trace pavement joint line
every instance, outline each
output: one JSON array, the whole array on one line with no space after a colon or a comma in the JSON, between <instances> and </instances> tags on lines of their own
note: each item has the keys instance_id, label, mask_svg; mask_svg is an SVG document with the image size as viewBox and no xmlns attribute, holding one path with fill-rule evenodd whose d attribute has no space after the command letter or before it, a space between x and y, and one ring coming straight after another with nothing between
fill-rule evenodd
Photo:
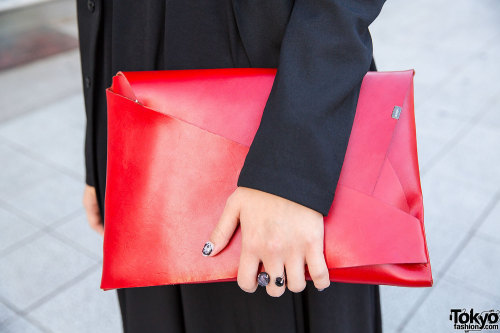
<instances>
[{"instance_id":1,"label":"pavement joint line","mask_svg":"<svg viewBox=\"0 0 500 333\"><path fill-rule=\"evenodd\" d=\"M46 231L42 228L41 229L26 237L21 239L13 244L0 251L0 259L15 251L20 248L21 248L44 235L46 235Z\"/></svg>"},{"instance_id":2,"label":"pavement joint line","mask_svg":"<svg viewBox=\"0 0 500 333\"><path fill-rule=\"evenodd\" d=\"M4 305L18 316L30 322L38 328L44 332L49 333L53 332L42 325L39 321L29 316L29 312L33 311L33 310L49 301L60 293L74 285L94 272L95 270L100 269L100 265L96 263L92 265L73 278L59 286L56 290L44 296L27 307L23 310L19 309L16 305L7 300L0 294L0 302L4 304ZM10 323L17 319L15 316L5 320L1 325L5 325Z\"/></svg>"},{"instance_id":3,"label":"pavement joint line","mask_svg":"<svg viewBox=\"0 0 500 333\"><path fill-rule=\"evenodd\" d=\"M53 333L53 331L45 327L42 323L35 319L28 317L23 317L24 319L28 321L40 330L45 333Z\"/></svg>"},{"instance_id":4,"label":"pavement joint line","mask_svg":"<svg viewBox=\"0 0 500 333\"><path fill-rule=\"evenodd\" d=\"M432 291L433 290L429 290L436 287L437 282L435 279L433 287L427 288L426 289L422 294L418 296L417 301L410 308L406 315L404 316L399 325L397 325L396 331L398 332L402 332L407 324L411 319L413 315L415 312L425 300Z\"/></svg>"},{"instance_id":5,"label":"pavement joint line","mask_svg":"<svg viewBox=\"0 0 500 333\"><path fill-rule=\"evenodd\" d=\"M48 234L58 239L72 248L86 256L90 259L99 263L100 257L79 244L75 242L57 230L61 226L82 215L85 213L81 207L79 209L52 223L46 226L43 230Z\"/></svg>"},{"instance_id":6,"label":"pavement joint line","mask_svg":"<svg viewBox=\"0 0 500 333\"><path fill-rule=\"evenodd\" d=\"M16 314L30 321L39 328L46 332L51 332L42 326L43 325L34 319L27 317L26 315L35 308L43 304L64 290L91 274L97 269L100 269L102 265L102 259L93 254L89 255L90 251L87 250L83 251L74 247L74 245L71 247L85 255L95 262L94 263L75 277L58 287L58 289L42 297L42 298L30 305L24 310L19 309L16 305L5 299L0 295L0 301L8 308ZM26 238L23 243L11 250L12 246L8 248L12 251L25 245L35 239L47 234L47 230L43 229ZM50 235L69 245L69 243L56 236L51 232ZM1 251L0 258L6 255L5 251ZM4 325L9 322L10 318L1 324ZM45 228L50 230L50 225ZM18 242L17 244L22 242Z\"/></svg>"},{"instance_id":7,"label":"pavement joint line","mask_svg":"<svg viewBox=\"0 0 500 333\"><path fill-rule=\"evenodd\" d=\"M47 302L52 299L59 294L72 287L77 283L89 276L97 270L100 270L100 264L94 263L77 275L71 279L58 286L57 289L45 295L41 298L31 304L21 311L23 316L27 315L34 310Z\"/></svg>"},{"instance_id":8,"label":"pavement joint line","mask_svg":"<svg viewBox=\"0 0 500 333\"><path fill-rule=\"evenodd\" d=\"M100 257L92 252L81 245L77 243L70 238L50 227L49 226L48 233L50 234L54 237L58 239L62 242L66 244L96 262L100 259Z\"/></svg>"},{"instance_id":9,"label":"pavement joint line","mask_svg":"<svg viewBox=\"0 0 500 333\"><path fill-rule=\"evenodd\" d=\"M47 328L41 323L39 321L29 317L25 316L18 316L29 322L34 326L40 330L41 332L48 333L53 333L53 331ZM17 319L17 317L13 317L6 320L2 325L6 324L10 324L10 322L15 322Z\"/></svg>"},{"instance_id":10,"label":"pavement joint line","mask_svg":"<svg viewBox=\"0 0 500 333\"><path fill-rule=\"evenodd\" d=\"M36 160L41 163L58 171L78 181L83 181L83 176L69 168L61 165L57 163L53 162L48 159L42 154L36 152L19 143L14 141L0 133L0 137L3 139L5 144L10 146L19 152L31 158ZM84 154L83 142L82 140L82 154Z\"/></svg>"},{"instance_id":11,"label":"pavement joint line","mask_svg":"<svg viewBox=\"0 0 500 333\"><path fill-rule=\"evenodd\" d=\"M3 326L5 326L16 320L20 317L28 321L44 332L50 333L53 332L49 330L35 320L31 318L26 317L25 313L14 304L9 301L6 299L0 294L0 303L1 303L16 315L14 316L8 317L8 318L0 324Z\"/></svg>"},{"instance_id":12,"label":"pavement joint line","mask_svg":"<svg viewBox=\"0 0 500 333\"><path fill-rule=\"evenodd\" d=\"M0 252L0 258L4 257L9 254L26 245L45 235L49 235L56 238L65 243L68 244L68 242L63 240L56 236L59 236L59 233L56 235L53 234L57 231L50 225L46 225L45 226L41 226L38 230L34 232L30 235L24 238L23 238L7 247ZM91 259L97 260L95 255L93 253ZM73 244L72 246L75 250L79 250L76 249ZM81 253L87 255L86 253ZM83 251L78 251L81 252Z\"/></svg>"},{"instance_id":13,"label":"pavement joint line","mask_svg":"<svg viewBox=\"0 0 500 333\"><path fill-rule=\"evenodd\" d=\"M16 314L16 315L21 316L23 315L21 309L17 308L17 306L6 299L0 294L0 303L1 303L10 310ZM10 318L8 318L1 324L4 324L10 320Z\"/></svg>"},{"instance_id":14,"label":"pavement joint line","mask_svg":"<svg viewBox=\"0 0 500 333\"><path fill-rule=\"evenodd\" d=\"M440 271L441 279L445 277L447 272L454 262L460 255L482 224L500 201L500 189L498 189L481 213L475 220L467 232L465 237L460 241L458 243L445 261ZM410 320L413 315L420 307L430 294L436 287L439 283L440 280L435 280L433 287L427 289L410 308L406 315L403 318L398 328L399 329L403 330Z\"/></svg>"},{"instance_id":15,"label":"pavement joint line","mask_svg":"<svg viewBox=\"0 0 500 333\"><path fill-rule=\"evenodd\" d=\"M64 224L86 213L83 207L83 206L75 210L62 217L57 219L52 222L49 223L48 226L54 229L55 229Z\"/></svg>"},{"instance_id":16,"label":"pavement joint line","mask_svg":"<svg viewBox=\"0 0 500 333\"><path fill-rule=\"evenodd\" d=\"M0 259L11 253L22 247L43 236L48 234L54 236L51 231L54 230L54 224L56 228L60 225L59 221L65 220L67 219L71 219L79 215L76 213L80 213L80 209L67 215L57 220L52 224L45 225L41 224L40 225L36 225L32 223L28 220L27 222L39 229L37 230L27 237L23 238L0 251ZM2 206L2 202L0 199L0 207ZM27 219L21 216L23 220ZM14 212L18 217L17 212Z\"/></svg>"},{"instance_id":17,"label":"pavement joint line","mask_svg":"<svg viewBox=\"0 0 500 333\"><path fill-rule=\"evenodd\" d=\"M4 200L0 198L0 207L22 219L34 226L40 228L44 228L51 225L56 226L62 223L66 220L71 219L77 216L82 213L82 208L80 207L77 209L72 211L61 217L57 218L50 222L45 223L22 210L12 205Z\"/></svg>"},{"instance_id":18,"label":"pavement joint line","mask_svg":"<svg viewBox=\"0 0 500 333\"><path fill-rule=\"evenodd\" d=\"M11 213L16 216L35 227L42 228L46 225L39 221L39 220L35 219L30 215L26 213L22 210L14 206L7 202L3 199L0 198L0 207Z\"/></svg>"},{"instance_id":19,"label":"pavement joint line","mask_svg":"<svg viewBox=\"0 0 500 333\"><path fill-rule=\"evenodd\" d=\"M461 128L457 131L455 135L448 140L441 148L428 159L426 164L422 167L421 172L422 176L426 174L441 160L469 133L479 124L481 119L490 113L493 109L486 112L478 112L468 121L463 124ZM484 105L488 105L492 103L497 97L496 95L485 102L484 101Z\"/></svg>"},{"instance_id":20,"label":"pavement joint line","mask_svg":"<svg viewBox=\"0 0 500 333\"><path fill-rule=\"evenodd\" d=\"M23 314L22 310L18 309L16 306L5 299L0 295L0 302L11 311L16 315L8 317L5 321L1 322L1 324L0 328L4 327L17 320L18 320L19 317L26 320L43 332L47 333L51 333L53 332L42 325L42 324L32 318L27 317Z\"/></svg>"}]
</instances>

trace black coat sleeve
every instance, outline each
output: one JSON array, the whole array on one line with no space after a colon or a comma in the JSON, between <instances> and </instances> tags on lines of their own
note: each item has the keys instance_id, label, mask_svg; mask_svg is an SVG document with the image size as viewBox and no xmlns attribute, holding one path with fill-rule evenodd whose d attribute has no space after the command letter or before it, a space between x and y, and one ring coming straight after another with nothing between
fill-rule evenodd
<instances>
[{"instance_id":1,"label":"black coat sleeve","mask_svg":"<svg viewBox=\"0 0 500 333\"><path fill-rule=\"evenodd\" d=\"M281 46L278 70L258 130L245 160L237 185L257 189L281 196L313 209L327 216L331 206L347 148L362 80L370 67L373 55L372 42L368 27L380 13L385 0L296 0L288 22Z\"/></svg>"}]
</instances>

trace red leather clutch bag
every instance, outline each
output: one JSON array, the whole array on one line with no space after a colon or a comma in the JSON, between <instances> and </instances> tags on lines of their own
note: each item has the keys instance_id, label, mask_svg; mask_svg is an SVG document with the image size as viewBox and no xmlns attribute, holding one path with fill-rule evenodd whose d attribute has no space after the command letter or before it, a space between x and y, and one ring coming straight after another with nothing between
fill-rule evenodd
<instances>
[{"instance_id":1,"label":"red leather clutch bag","mask_svg":"<svg viewBox=\"0 0 500 333\"><path fill-rule=\"evenodd\" d=\"M119 72L106 92L108 105L108 148L103 269L101 288L108 289L173 284L236 281L241 245L241 232L239 227L225 249L215 257L204 257L200 251L222 213L227 198L236 188L238 176L259 123L276 74L276 69L262 68L227 68L217 69ZM341 174L329 214L324 220L325 233L324 252L331 281L338 282L420 287L432 286L433 282L424 228L423 204L417 152L413 97L413 70L386 72L368 72L363 80L352 130ZM311 279L306 266L306 280Z\"/></svg>"}]
</instances>

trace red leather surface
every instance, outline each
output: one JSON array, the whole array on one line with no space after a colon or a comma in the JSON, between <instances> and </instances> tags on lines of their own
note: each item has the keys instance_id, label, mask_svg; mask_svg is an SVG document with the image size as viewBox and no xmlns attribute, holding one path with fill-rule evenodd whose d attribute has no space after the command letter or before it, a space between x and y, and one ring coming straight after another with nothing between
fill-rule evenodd
<instances>
[{"instance_id":1,"label":"red leather surface","mask_svg":"<svg viewBox=\"0 0 500 333\"><path fill-rule=\"evenodd\" d=\"M238 176L255 133L272 86L276 69L259 68L229 68L225 69L175 70L118 73L107 92L108 108L108 153L103 270L101 288L106 289L185 283L236 281L241 245L241 236L239 227L226 248L215 257L202 257L201 250L222 213L226 199L236 187ZM425 235L413 105L413 70L388 72L368 72L363 80L354 122L342 170L330 212L325 218L325 254L331 281L421 287L432 286L433 282ZM399 119L390 117L395 105L403 107ZM306 267L306 279L311 280Z\"/></svg>"}]
</instances>

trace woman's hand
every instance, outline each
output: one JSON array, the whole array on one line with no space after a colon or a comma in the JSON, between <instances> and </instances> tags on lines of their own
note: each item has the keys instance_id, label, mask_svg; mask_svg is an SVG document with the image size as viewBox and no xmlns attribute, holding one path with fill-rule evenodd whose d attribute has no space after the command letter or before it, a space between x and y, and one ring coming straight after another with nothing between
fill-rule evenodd
<instances>
[{"instance_id":1,"label":"woman's hand","mask_svg":"<svg viewBox=\"0 0 500 333\"><path fill-rule=\"evenodd\" d=\"M85 187L82 202L86 212L88 222L91 228L100 234L104 236L104 227L103 222L100 215L100 212L97 200L95 187L86 184Z\"/></svg>"},{"instance_id":2,"label":"woman's hand","mask_svg":"<svg viewBox=\"0 0 500 333\"><path fill-rule=\"evenodd\" d=\"M286 287L293 292L300 292L306 287L305 272L305 264L309 265L308 270L316 288L323 289L330 285L329 274L323 252L324 232L323 215L314 210L284 198L266 192L244 187L238 187L227 200L225 208L216 227L211 233L210 240L215 246L209 256L214 256L222 250L228 243L239 223L241 227L242 239L242 248L237 279L239 287L247 292L253 292L258 288L257 278L260 260L264 264L265 271L270 275L270 281L266 288L269 295L277 297L283 294ZM276 278L282 275L286 269L286 286L279 287L274 283Z\"/></svg>"}]
</instances>

